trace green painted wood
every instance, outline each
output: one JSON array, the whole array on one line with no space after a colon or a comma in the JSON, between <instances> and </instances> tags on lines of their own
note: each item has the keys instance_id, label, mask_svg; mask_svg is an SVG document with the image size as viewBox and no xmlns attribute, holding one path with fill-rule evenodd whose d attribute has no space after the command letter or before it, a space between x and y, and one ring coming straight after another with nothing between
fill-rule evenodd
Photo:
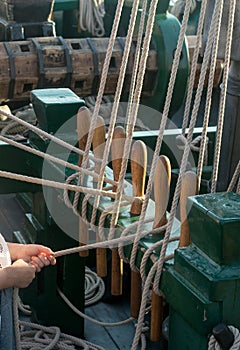
<instances>
[{"instance_id":1,"label":"green painted wood","mask_svg":"<svg viewBox=\"0 0 240 350\"><path fill-rule=\"evenodd\" d=\"M191 234L192 242L215 262L221 265L225 265L238 266L240 262L239 248L240 244L240 238L239 234L240 230L240 196L234 193L219 193L215 194L208 194L189 198L187 205L190 211L189 223Z\"/></svg>"},{"instance_id":2,"label":"green painted wood","mask_svg":"<svg viewBox=\"0 0 240 350\"><path fill-rule=\"evenodd\" d=\"M85 105L84 101L68 88L53 88L49 89L42 89L32 90L30 97L39 123L39 127L46 131L50 133L54 133L67 121L71 118L76 115L79 108Z\"/></svg>"}]
</instances>

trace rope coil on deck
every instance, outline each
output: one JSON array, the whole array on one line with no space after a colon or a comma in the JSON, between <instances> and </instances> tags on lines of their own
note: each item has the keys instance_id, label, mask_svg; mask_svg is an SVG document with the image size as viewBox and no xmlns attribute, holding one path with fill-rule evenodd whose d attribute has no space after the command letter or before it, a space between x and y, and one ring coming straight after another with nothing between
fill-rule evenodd
<instances>
[{"instance_id":1,"label":"rope coil on deck","mask_svg":"<svg viewBox=\"0 0 240 350\"><path fill-rule=\"evenodd\" d=\"M239 350L240 348L240 333L238 329L233 326L229 325L228 327L231 332L233 333L234 337L234 342L230 349L228 350ZM209 340L208 346L208 350L220 350L222 349L217 341L214 336L215 335L211 335L210 339Z\"/></svg>"}]
</instances>

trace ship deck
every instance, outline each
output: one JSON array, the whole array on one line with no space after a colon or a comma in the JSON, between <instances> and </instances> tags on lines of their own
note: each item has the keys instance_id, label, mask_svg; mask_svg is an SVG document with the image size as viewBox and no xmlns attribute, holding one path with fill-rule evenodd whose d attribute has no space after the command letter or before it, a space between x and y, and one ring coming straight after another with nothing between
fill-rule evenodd
<instances>
[{"instance_id":1,"label":"ship deck","mask_svg":"<svg viewBox=\"0 0 240 350\"><path fill-rule=\"evenodd\" d=\"M134 335L135 330L135 326L133 322L119 327L105 327L94 324L89 321L85 321L84 330L85 339L102 347L106 350L130 350ZM99 321L111 323L120 321L129 318L130 312L129 299L127 293L121 297L110 297L110 295L107 291L105 298L100 302L85 309L86 314ZM12 240L12 232L16 230L21 230L24 226L24 209L19 204L14 194L10 194L6 195L0 195L0 231L8 242ZM148 341L147 350L158 350L162 348L162 345L157 342L155 343Z\"/></svg>"}]
</instances>

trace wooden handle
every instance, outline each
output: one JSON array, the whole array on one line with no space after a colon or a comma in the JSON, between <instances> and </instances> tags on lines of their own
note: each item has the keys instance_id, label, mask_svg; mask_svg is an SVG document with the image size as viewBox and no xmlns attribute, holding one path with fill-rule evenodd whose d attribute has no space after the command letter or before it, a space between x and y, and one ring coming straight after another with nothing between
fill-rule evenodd
<instances>
[{"instance_id":1,"label":"wooden handle","mask_svg":"<svg viewBox=\"0 0 240 350\"><path fill-rule=\"evenodd\" d=\"M153 289L152 291L152 304L151 311L152 309L151 316L151 324L150 337L151 341L160 341L162 334L163 311L163 300L164 302L163 296L160 295L160 296L155 293Z\"/></svg>"},{"instance_id":2,"label":"wooden handle","mask_svg":"<svg viewBox=\"0 0 240 350\"><path fill-rule=\"evenodd\" d=\"M126 137L125 130L119 126L115 128L113 135L112 146L111 150L112 156L112 164L114 179L116 181L118 181L121 169L123 152L124 152L124 146ZM122 284L123 262L118 255L118 251L116 248L112 248L112 264L111 287L111 294L117 296L122 294ZM113 191L117 190L116 186L114 186Z\"/></svg>"},{"instance_id":3,"label":"wooden handle","mask_svg":"<svg viewBox=\"0 0 240 350\"><path fill-rule=\"evenodd\" d=\"M106 128L104 119L100 116L97 117L97 118L93 136L92 143L94 155L97 159L98 158L102 159L103 157L105 145ZM99 277L106 277L107 275L107 252L106 248L97 248L96 251L96 267L97 273ZM101 163L96 163L94 169L99 174L101 166ZM97 241L101 241L97 233L97 238L96 236Z\"/></svg>"},{"instance_id":4,"label":"wooden handle","mask_svg":"<svg viewBox=\"0 0 240 350\"><path fill-rule=\"evenodd\" d=\"M145 143L139 140L134 142L131 153L131 168L132 178L133 196L143 197L144 195L145 182L146 178L147 162L147 149ZM139 312L141 303L142 291L142 282L141 278L140 273L135 271L131 271L131 316L137 319ZM130 211L131 215L140 215L142 207L142 201L136 199L132 204Z\"/></svg>"},{"instance_id":5,"label":"wooden handle","mask_svg":"<svg viewBox=\"0 0 240 350\"><path fill-rule=\"evenodd\" d=\"M126 134L124 128L120 126L119 126L115 128L113 135L112 145L111 149L112 157L112 164L114 179L116 181L118 181L121 170L122 160L124 150L124 146L126 138ZM115 185L113 190L115 193L117 189Z\"/></svg>"},{"instance_id":6,"label":"wooden handle","mask_svg":"<svg viewBox=\"0 0 240 350\"><path fill-rule=\"evenodd\" d=\"M135 141L132 147L131 156L131 168L132 178L133 196L139 197L143 197L144 195L145 182L146 178L147 164L147 150L146 146L144 142L140 140L136 141ZM130 211L131 215L140 215L142 206L142 201L137 199L136 199L132 204Z\"/></svg>"},{"instance_id":7,"label":"wooden handle","mask_svg":"<svg viewBox=\"0 0 240 350\"><path fill-rule=\"evenodd\" d=\"M171 178L171 165L168 157L161 155L157 162L156 170L154 178L154 188L155 210L155 214L153 228L161 227L167 223L166 211L168 203L169 197L170 186ZM161 331L162 327L163 317L163 297L156 294L153 287L152 292L152 302L151 323L151 327L150 337L151 341L159 341L161 337L162 333Z\"/></svg>"},{"instance_id":8,"label":"wooden handle","mask_svg":"<svg viewBox=\"0 0 240 350\"><path fill-rule=\"evenodd\" d=\"M137 271L133 271L132 269L131 274L131 288L130 305L130 309L131 317L136 318L138 318L141 304L142 296L142 281L140 273Z\"/></svg>"},{"instance_id":9,"label":"wooden handle","mask_svg":"<svg viewBox=\"0 0 240 350\"><path fill-rule=\"evenodd\" d=\"M90 112L87 107L83 106L78 111L77 118L77 122L78 140L79 148L84 151L86 146L89 130L91 121L91 117ZM79 239L80 245L86 245L88 242L89 237L88 226L82 219L80 216L79 221ZM80 257L86 257L89 253L87 249L86 251L79 252ZM84 156L80 155L79 154L78 165L81 166L83 157Z\"/></svg>"},{"instance_id":10,"label":"wooden handle","mask_svg":"<svg viewBox=\"0 0 240 350\"><path fill-rule=\"evenodd\" d=\"M100 116L97 117L97 118L93 136L92 143L94 155L97 159L98 158L102 159L103 157L105 145L106 130L105 123L104 119ZM102 163L97 163L95 164L95 168L94 170L98 173L100 172L101 164Z\"/></svg>"},{"instance_id":11,"label":"wooden handle","mask_svg":"<svg viewBox=\"0 0 240 350\"><path fill-rule=\"evenodd\" d=\"M155 210L155 214L153 228L157 228L167 224L166 211L168 203L170 187L171 175L171 165L168 157L161 155L158 160L155 173L154 180L154 188Z\"/></svg>"},{"instance_id":12,"label":"wooden handle","mask_svg":"<svg viewBox=\"0 0 240 350\"><path fill-rule=\"evenodd\" d=\"M78 140L79 148L84 151L86 146L89 130L90 129L91 117L89 109L87 107L83 106L78 111L77 118L77 122ZM82 155L79 155L78 165L81 166L83 157Z\"/></svg>"},{"instance_id":13,"label":"wooden handle","mask_svg":"<svg viewBox=\"0 0 240 350\"><path fill-rule=\"evenodd\" d=\"M187 207L186 209L187 198L190 196L196 195L198 192L198 185L197 174L191 171L187 171L184 176L182 183L180 195L180 209L181 229L180 236L179 247L185 247L189 245L191 241L190 239L190 235L188 222L187 217Z\"/></svg>"}]
</instances>

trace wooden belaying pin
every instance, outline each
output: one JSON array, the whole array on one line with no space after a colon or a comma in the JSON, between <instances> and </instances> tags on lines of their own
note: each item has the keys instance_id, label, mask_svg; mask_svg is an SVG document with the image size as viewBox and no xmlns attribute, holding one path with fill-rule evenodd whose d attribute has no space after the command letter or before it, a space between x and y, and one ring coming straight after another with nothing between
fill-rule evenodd
<instances>
[{"instance_id":1,"label":"wooden belaying pin","mask_svg":"<svg viewBox=\"0 0 240 350\"><path fill-rule=\"evenodd\" d=\"M97 158L102 159L103 157L105 145L106 130L105 123L104 119L100 116L98 116L96 122L93 136L92 143L94 155ZM96 267L97 273L99 277L106 277L107 275L107 252L106 248L97 248L96 251ZM95 172L99 174L101 166L101 163L96 163L94 168ZM97 235L96 240L98 241L100 240L98 234Z\"/></svg>"},{"instance_id":2,"label":"wooden belaying pin","mask_svg":"<svg viewBox=\"0 0 240 350\"><path fill-rule=\"evenodd\" d=\"M189 227L187 217L187 210L186 206L187 202L187 198L190 196L196 195L198 192L198 183L197 174L192 171L187 171L184 176L183 179L181 187L180 198L180 211L181 229L180 234L179 247L184 247L188 246L191 242L190 237Z\"/></svg>"},{"instance_id":3,"label":"wooden belaying pin","mask_svg":"<svg viewBox=\"0 0 240 350\"><path fill-rule=\"evenodd\" d=\"M114 180L118 181L121 170L122 161L124 149L124 146L126 138L126 134L124 128L120 126L115 128L113 135L111 151L112 159L112 165ZM111 294L117 296L122 294L122 285L123 265L123 261L120 259L117 248L112 248L112 252L111 287ZM116 192L118 187L114 186L113 191Z\"/></svg>"},{"instance_id":4,"label":"wooden belaying pin","mask_svg":"<svg viewBox=\"0 0 240 350\"><path fill-rule=\"evenodd\" d=\"M154 179L154 192L155 208L155 212L153 228L161 227L167 223L166 213L169 197L171 177L171 165L167 156L161 155L158 159Z\"/></svg>"},{"instance_id":5,"label":"wooden belaying pin","mask_svg":"<svg viewBox=\"0 0 240 350\"><path fill-rule=\"evenodd\" d=\"M86 146L89 130L90 129L91 117L89 109L87 107L83 106L78 110L77 119L78 142L79 148L84 151ZM89 237L88 229L89 225L83 221L83 220L80 216L79 219L79 239L80 245L85 245L88 243ZM79 253L80 257L84 257L88 256L88 250L80 252ZM83 156L79 154L78 165L81 166L83 158Z\"/></svg>"},{"instance_id":6,"label":"wooden belaying pin","mask_svg":"<svg viewBox=\"0 0 240 350\"><path fill-rule=\"evenodd\" d=\"M161 227L167 223L166 213L169 197L171 177L171 165L168 157L162 155L158 158L154 180L154 188L155 210L155 216L154 221L153 228ZM154 288L152 288L152 297L151 318L151 322L150 337L151 341L160 341L162 333L163 311L163 303L164 299L162 295L155 294Z\"/></svg>"},{"instance_id":7,"label":"wooden belaying pin","mask_svg":"<svg viewBox=\"0 0 240 350\"><path fill-rule=\"evenodd\" d=\"M133 143L131 154L131 168L132 180L133 196L139 197L143 198L144 194L146 176L147 166L147 149L145 144L142 140L138 140ZM131 270L131 294L130 307L131 317L138 318L141 303L142 291L142 281L140 272ZM142 207L142 201L137 199L133 203L130 210L131 216L140 215Z\"/></svg>"}]
</instances>

